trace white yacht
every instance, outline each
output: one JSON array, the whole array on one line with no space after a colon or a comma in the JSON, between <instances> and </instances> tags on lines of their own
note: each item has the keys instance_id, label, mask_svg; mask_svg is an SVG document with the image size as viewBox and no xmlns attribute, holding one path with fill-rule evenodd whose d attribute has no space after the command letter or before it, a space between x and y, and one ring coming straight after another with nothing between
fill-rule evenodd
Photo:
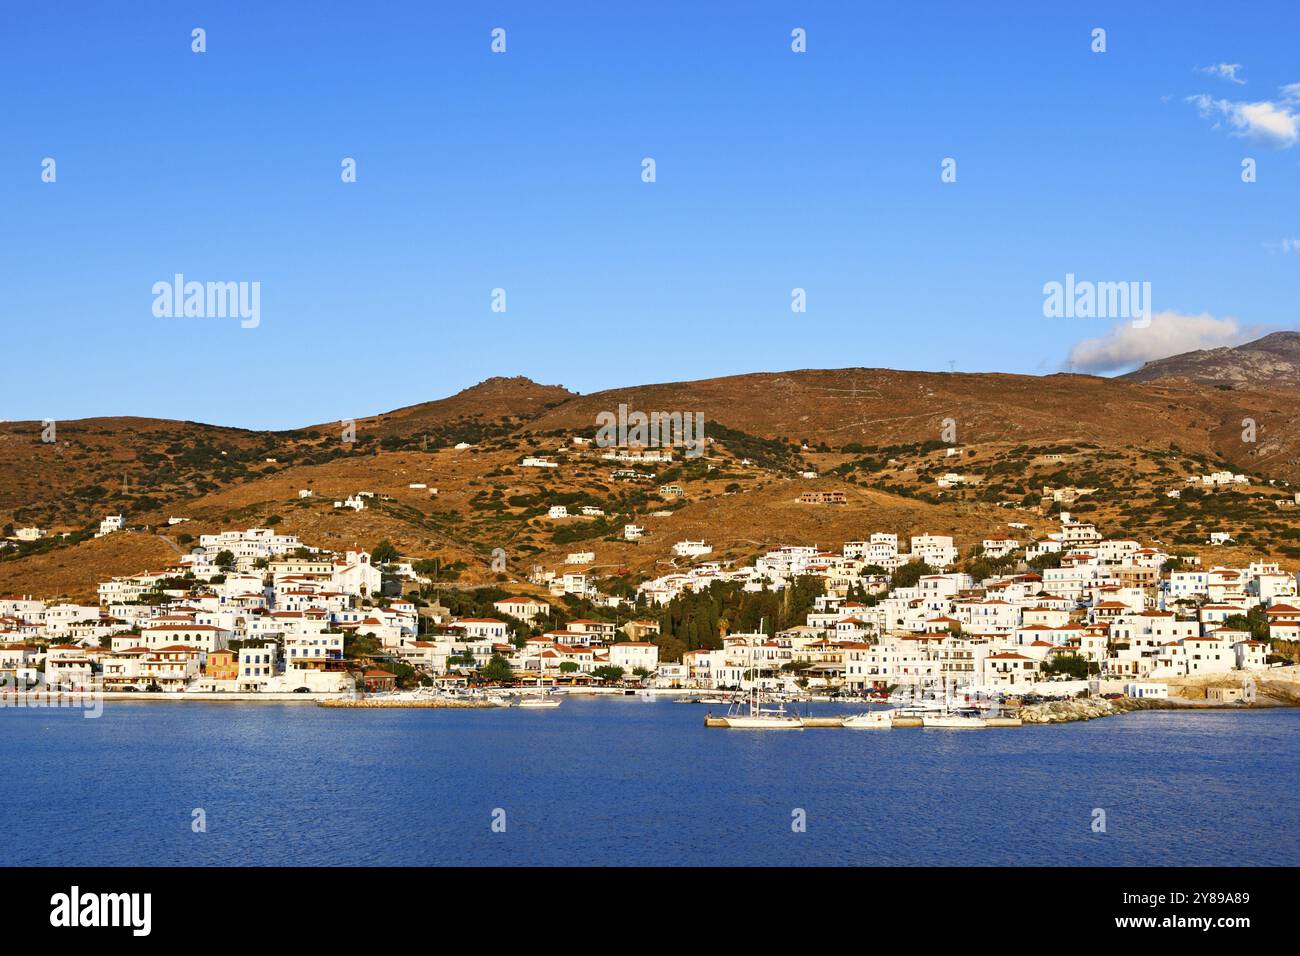
<instances>
[{"instance_id":1,"label":"white yacht","mask_svg":"<svg viewBox=\"0 0 1300 956\"><path fill-rule=\"evenodd\" d=\"M543 709L558 708L561 704L562 698L551 691L542 679L542 692L540 696L533 696L521 695L515 706L532 709Z\"/></svg>"},{"instance_id":2,"label":"white yacht","mask_svg":"<svg viewBox=\"0 0 1300 956\"><path fill-rule=\"evenodd\" d=\"M756 647L751 657L751 674L753 687L747 700L737 699L731 706L725 718L728 728L769 730L788 729L803 729L803 720L796 715L787 712L783 704L763 706L757 663Z\"/></svg>"},{"instance_id":3,"label":"white yacht","mask_svg":"<svg viewBox=\"0 0 1300 956\"><path fill-rule=\"evenodd\" d=\"M936 712L922 714L922 725L927 728L950 729L975 729L987 727L987 721L976 708L968 707L955 709L950 706L947 682L944 683L944 698L942 708Z\"/></svg>"},{"instance_id":4,"label":"white yacht","mask_svg":"<svg viewBox=\"0 0 1300 956\"><path fill-rule=\"evenodd\" d=\"M869 711L843 718L842 727L853 729L892 729L895 709L885 709L883 710Z\"/></svg>"},{"instance_id":5,"label":"white yacht","mask_svg":"<svg viewBox=\"0 0 1300 956\"><path fill-rule=\"evenodd\" d=\"M945 729L975 729L987 727L987 721L981 716L971 713L949 713L924 714L922 718L923 727Z\"/></svg>"},{"instance_id":6,"label":"white yacht","mask_svg":"<svg viewBox=\"0 0 1300 956\"><path fill-rule=\"evenodd\" d=\"M783 705L765 707L752 705L747 705L741 705L741 712L728 714L725 719L728 727L738 729L802 729L803 723L801 718L786 711Z\"/></svg>"},{"instance_id":7,"label":"white yacht","mask_svg":"<svg viewBox=\"0 0 1300 956\"><path fill-rule=\"evenodd\" d=\"M523 708L539 709L542 708L558 708L561 704L561 697L547 695L538 697L522 697L516 706Z\"/></svg>"}]
</instances>

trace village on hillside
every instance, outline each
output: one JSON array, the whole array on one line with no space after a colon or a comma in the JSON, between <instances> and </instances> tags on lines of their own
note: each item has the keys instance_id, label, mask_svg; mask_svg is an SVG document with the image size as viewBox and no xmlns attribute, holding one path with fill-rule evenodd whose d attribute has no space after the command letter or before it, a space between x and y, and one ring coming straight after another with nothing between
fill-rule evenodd
<instances>
[{"instance_id":1,"label":"village on hillside","mask_svg":"<svg viewBox=\"0 0 1300 956\"><path fill-rule=\"evenodd\" d=\"M898 687L949 687L970 692L1075 691L1094 677L1151 685L1127 690L1137 696L1160 696L1162 679L1266 670L1293 662L1300 640L1297 575L1269 561L1213 569L1135 540L1105 538L1094 525L1062 512L1058 530L1035 541L990 534L963 562L951 535L913 534L904 552L897 534L877 532L832 551L810 546L782 546L743 566L723 567L704 541L680 541L673 551L694 564L638 584L635 593L607 594L587 567L591 553L571 553L569 566L534 574L524 594L489 592L490 609L456 614L442 604L428 582L386 542L381 555L360 549L337 553L305 545L295 536L260 527L206 535L170 568L103 581L97 604L48 603L33 595L0 597L0 682L7 691L70 692L348 696L422 685L450 693L486 685L632 686L662 690L741 690L755 685L782 694L862 695ZM781 594L802 621L743 632L723 619L712 633L675 628L684 602L722 592L734 595ZM591 618L573 618L565 611L574 605L594 609ZM110 515L102 533L115 533L121 522ZM460 595L464 607L484 608Z\"/></svg>"}]
</instances>

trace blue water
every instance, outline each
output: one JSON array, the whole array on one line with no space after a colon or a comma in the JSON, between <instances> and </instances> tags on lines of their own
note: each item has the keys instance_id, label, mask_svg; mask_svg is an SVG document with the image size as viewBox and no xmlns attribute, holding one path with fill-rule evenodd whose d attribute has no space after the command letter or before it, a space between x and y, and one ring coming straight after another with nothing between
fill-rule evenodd
<instances>
[{"instance_id":1,"label":"blue water","mask_svg":"<svg viewBox=\"0 0 1300 956\"><path fill-rule=\"evenodd\" d=\"M100 719L86 719L76 710L0 710L5 770L0 775L0 865L532 864L889 864L1227 865L1299 863L1300 711L1145 712L1068 725L960 732L934 730L745 732L703 728L705 707L626 699L570 699L556 711L328 710L312 706L109 703ZM1092 833L1093 808L1105 809L1107 833ZM205 810L207 832L192 832L193 809ZM794 809L806 811L807 832L792 832ZM506 832L492 833L492 814L504 809Z\"/></svg>"}]
</instances>

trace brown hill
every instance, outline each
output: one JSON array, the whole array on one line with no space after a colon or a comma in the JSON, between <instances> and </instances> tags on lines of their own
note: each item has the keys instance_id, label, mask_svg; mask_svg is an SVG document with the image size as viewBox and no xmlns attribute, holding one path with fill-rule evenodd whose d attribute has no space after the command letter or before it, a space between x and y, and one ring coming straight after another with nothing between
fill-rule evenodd
<instances>
[{"instance_id":1,"label":"brown hill","mask_svg":"<svg viewBox=\"0 0 1300 956\"><path fill-rule=\"evenodd\" d=\"M532 421L531 429L571 429L594 433L598 413L617 410L619 403L644 411L701 411L708 419L757 436L841 447L849 443L884 445L941 440L945 418L954 420L958 444L989 442L1086 442L1181 449L1221 458L1242 468L1264 469L1282 476L1300 477L1300 457L1294 440L1300 432L1300 419L1291 402L1267 390L1226 391L1189 382L1145 384L1081 375L1060 374L1038 377L989 373L977 374L907 372L879 369L842 369L750 374L690 382L641 386L577 396ZM1258 441L1252 444L1240 440L1245 416L1256 420Z\"/></svg>"},{"instance_id":2,"label":"brown hill","mask_svg":"<svg viewBox=\"0 0 1300 956\"><path fill-rule=\"evenodd\" d=\"M370 430L383 437L398 435L404 436L433 431L458 423L473 422L490 423L527 421L576 395L562 386L538 384L523 376L510 377L493 377L446 398L404 407L376 416L357 420L358 430ZM333 433L340 429L336 421L310 429Z\"/></svg>"},{"instance_id":3,"label":"brown hill","mask_svg":"<svg viewBox=\"0 0 1300 956\"><path fill-rule=\"evenodd\" d=\"M337 548L389 539L407 556L438 558L464 581L489 580L492 548L508 550L510 578L519 578L536 562L555 569L572 551L593 550L599 567L653 575L671 566L674 541L704 537L722 560L738 559L780 542L832 546L872 531L950 531L965 548L1015 520L1040 533L1051 523L1040 500L1046 486L1078 485L1096 489L1069 509L1097 521L1104 531L1194 547L1213 529L1237 534L1242 552L1300 557L1294 512L1279 507L1287 480L1300 479L1300 418L1286 389L1210 385L1181 378L1147 382L1076 375L1025 376L842 369L763 373L632 387L585 395L519 378L494 378L448 398L356 421L356 442L344 443L338 422L285 432L259 432L153 419L92 419L57 423L57 442L42 442L40 422L0 423L0 523L86 533L104 514L123 512L129 526L165 528L169 515L192 519L166 532L175 537L270 522L312 544ZM569 437L595 434L598 413L615 412L621 403L633 410L704 414L710 441L705 458L639 469L654 472L649 481L615 479L601 448L571 445ZM83 559L121 546L117 535L91 545L62 540L0 552L0 592L84 593L109 574L143 570L163 555L123 553L120 561ZM1258 476L1245 492L1169 498L1187 477L1222 467ZM809 506L794 502L801 490L844 490L847 505ZM549 506L600 506L605 518L549 519ZM362 513L333 507L333 502L365 489L378 496ZM651 535L639 545L622 541L623 522L643 524ZM521 468L522 457L539 453L558 461L557 469ZM950 471L969 476L969 485L945 491L935 480ZM683 498L665 498L657 488L680 484ZM1245 419L1255 422L1256 442L1242 441ZM943 441L946 418L956 427L952 448ZM807 469L822 473L814 483L797 476Z\"/></svg>"},{"instance_id":4,"label":"brown hill","mask_svg":"<svg viewBox=\"0 0 1300 956\"><path fill-rule=\"evenodd\" d=\"M153 534L140 532L123 532L15 560L0 562L0 594L32 595L42 599L94 603L97 599L97 584L114 576L164 570L179 559L178 547Z\"/></svg>"}]
</instances>

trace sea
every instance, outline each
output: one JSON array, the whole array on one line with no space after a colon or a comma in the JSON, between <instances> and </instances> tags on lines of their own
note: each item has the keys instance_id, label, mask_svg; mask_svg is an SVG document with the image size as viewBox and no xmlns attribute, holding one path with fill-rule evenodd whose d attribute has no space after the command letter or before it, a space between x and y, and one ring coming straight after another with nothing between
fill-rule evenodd
<instances>
[{"instance_id":1,"label":"sea","mask_svg":"<svg viewBox=\"0 0 1300 956\"><path fill-rule=\"evenodd\" d=\"M629 698L572 697L552 710L327 709L308 704L108 702L97 719L78 709L0 709L0 865L629 866L1300 865L1300 709L1148 711L1069 724L959 731L933 729L748 731L704 727L707 705ZM813 714L852 712L849 705L821 704Z\"/></svg>"}]
</instances>

